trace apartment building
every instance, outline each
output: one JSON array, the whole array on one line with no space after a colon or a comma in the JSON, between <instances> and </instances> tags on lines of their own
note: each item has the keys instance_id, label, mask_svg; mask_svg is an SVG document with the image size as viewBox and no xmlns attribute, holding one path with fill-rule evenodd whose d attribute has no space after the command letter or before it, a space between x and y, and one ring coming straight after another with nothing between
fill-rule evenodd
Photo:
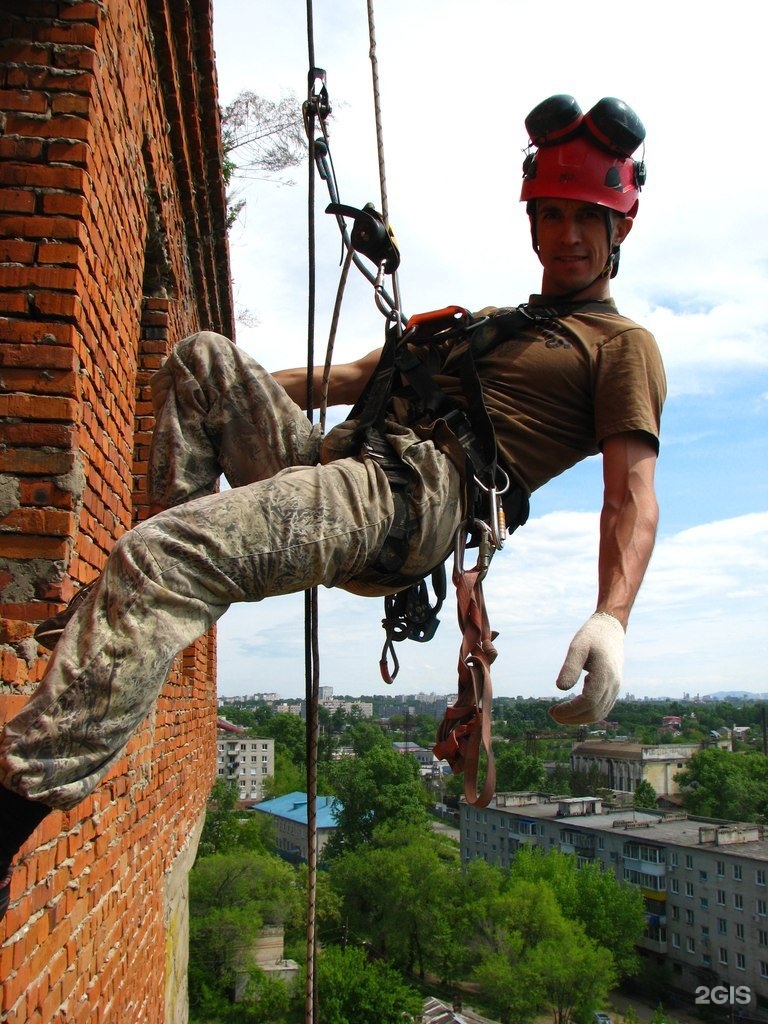
<instances>
[{"instance_id":1,"label":"apartment building","mask_svg":"<svg viewBox=\"0 0 768 1024\"><path fill-rule=\"evenodd\" d=\"M757 1020L768 1020L768 833L760 826L695 818L678 813L666 814L603 807L600 798L560 798L531 793L501 794L483 811L462 803L460 817L462 860L483 859L507 867L522 844L536 846L544 850L557 849L576 856L580 865L595 861L621 881L640 888L645 901L647 929L639 945L642 952L670 966L674 987L692 996L700 986L724 986L749 992L750 1002L738 1008Z\"/></svg>"},{"instance_id":2,"label":"apartment building","mask_svg":"<svg viewBox=\"0 0 768 1024\"><path fill-rule=\"evenodd\" d=\"M264 784L267 778L274 775L274 740L270 738L255 738L248 735L245 729L219 719L217 723L217 777L237 782L239 801L261 800L264 795Z\"/></svg>"}]
</instances>

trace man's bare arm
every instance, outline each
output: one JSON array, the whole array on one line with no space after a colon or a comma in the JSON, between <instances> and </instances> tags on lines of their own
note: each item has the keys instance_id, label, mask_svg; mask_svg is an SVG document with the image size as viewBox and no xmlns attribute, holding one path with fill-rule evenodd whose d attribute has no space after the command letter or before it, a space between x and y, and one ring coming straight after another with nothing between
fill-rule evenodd
<instances>
[{"instance_id":1,"label":"man's bare arm","mask_svg":"<svg viewBox=\"0 0 768 1024\"><path fill-rule=\"evenodd\" d=\"M328 405L352 405L357 400L379 361L381 348L370 352L357 361L332 366L329 380L328 397ZM302 408L306 408L307 367L278 370L272 375L283 387L291 398ZM313 404L317 407L321 404L323 383L323 366L315 366L313 373Z\"/></svg>"},{"instance_id":2,"label":"man's bare arm","mask_svg":"<svg viewBox=\"0 0 768 1024\"><path fill-rule=\"evenodd\" d=\"M604 444L603 457L604 498L600 526L597 611L612 614L626 628L630 612L653 551L658 520L658 507L654 486L654 476L657 457L654 448L642 434L624 433L607 439Z\"/></svg>"}]
</instances>

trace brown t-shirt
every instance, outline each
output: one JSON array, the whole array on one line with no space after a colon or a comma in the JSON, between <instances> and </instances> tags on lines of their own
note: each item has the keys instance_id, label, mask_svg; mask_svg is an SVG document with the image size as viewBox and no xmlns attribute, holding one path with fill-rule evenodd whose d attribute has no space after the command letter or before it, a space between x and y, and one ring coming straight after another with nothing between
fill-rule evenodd
<instances>
[{"instance_id":1,"label":"brown t-shirt","mask_svg":"<svg viewBox=\"0 0 768 1024\"><path fill-rule=\"evenodd\" d=\"M496 433L500 460L530 493L583 459L598 452L606 438L621 432L638 431L645 433L658 450L661 411L666 393L666 381L661 357L654 337L646 330L618 313L613 302L605 302L605 311L576 312L540 325L533 323L476 360L485 403ZM460 381L450 372L460 354L461 346L447 352L443 369L434 379L446 393L463 405Z\"/></svg>"}]
</instances>

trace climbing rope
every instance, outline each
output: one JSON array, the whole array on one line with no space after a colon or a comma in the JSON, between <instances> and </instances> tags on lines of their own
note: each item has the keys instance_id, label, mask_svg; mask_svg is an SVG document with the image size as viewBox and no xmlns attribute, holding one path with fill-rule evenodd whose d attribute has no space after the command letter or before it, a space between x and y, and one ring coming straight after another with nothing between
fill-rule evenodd
<instances>
[{"instance_id":1,"label":"climbing rope","mask_svg":"<svg viewBox=\"0 0 768 1024\"><path fill-rule=\"evenodd\" d=\"M374 287L377 307L398 331L402 331L405 320L402 313L396 271L399 255L388 227L388 207L373 6L372 0L368 0L369 54L371 60L382 214L381 219L387 236L382 244L387 255L374 258L378 266L375 274L363 263L353 242L358 223L350 236L344 218L351 210L340 206L325 121L330 112L324 71L315 66L313 0L307 0L306 7L308 60L309 64L307 98L302 108L308 140L308 281L306 409L309 422L313 421L314 397L314 346L316 302L315 171L326 182L332 203L328 212L336 212L345 256L335 302L324 363L320 401L320 430L324 433L332 358L342 299L350 267L354 263ZM317 587L305 593L305 684L307 779L307 890L305 1024L318 1022L316 906L317 867L317 777L319 734L319 677L318 600ZM388 293L383 284L384 274L392 274L392 296ZM322 137L315 138L318 126ZM350 213L363 215L363 210Z\"/></svg>"}]
</instances>

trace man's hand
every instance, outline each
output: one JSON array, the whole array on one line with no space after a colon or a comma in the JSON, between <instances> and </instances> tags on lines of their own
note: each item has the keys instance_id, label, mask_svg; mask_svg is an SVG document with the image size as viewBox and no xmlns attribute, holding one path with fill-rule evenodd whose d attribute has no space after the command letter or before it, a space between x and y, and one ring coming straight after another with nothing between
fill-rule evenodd
<instances>
[{"instance_id":1,"label":"man's hand","mask_svg":"<svg viewBox=\"0 0 768 1024\"><path fill-rule=\"evenodd\" d=\"M556 681L558 688L569 691L576 683L583 669L587 672L582 694L568 701L550 708L549 714L557 723L567 725L586 724L602 720L610 711L616 700L621 684L624 656L624 628L612 614L597 611L581 628L572 640L565 661Z\"/></svg>"}]
</instances>

